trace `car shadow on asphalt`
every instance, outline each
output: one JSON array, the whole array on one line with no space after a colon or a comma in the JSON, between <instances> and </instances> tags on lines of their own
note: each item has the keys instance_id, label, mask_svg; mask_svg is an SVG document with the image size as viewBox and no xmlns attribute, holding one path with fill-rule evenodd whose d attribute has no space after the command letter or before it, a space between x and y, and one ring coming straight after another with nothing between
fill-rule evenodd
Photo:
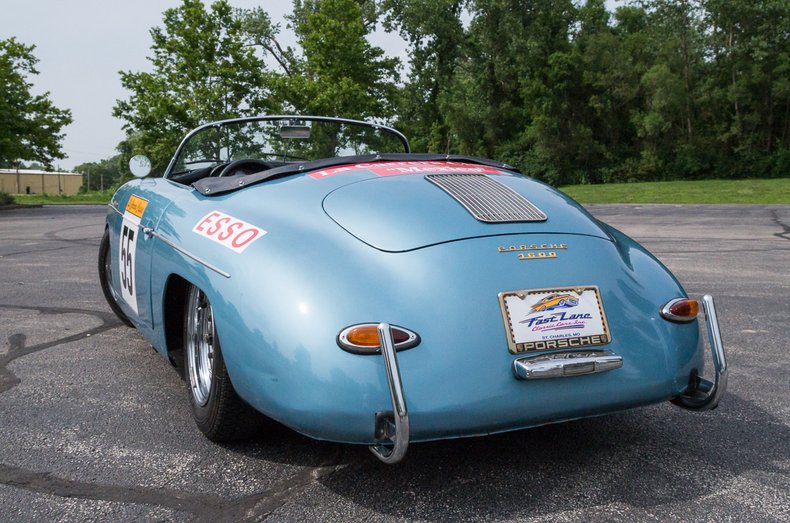
<instances>
[{"instance_id":1,"label":"car shadow on asphalt","mask_svg":"<svg viewBox=\"0 0 790 523\"><path fill-rule=\"evenodd\" d=\"M720 410L700 414L683 411L666 404L610 415L483 437L413 444L404 462L390 467L379 462L365 447L317 442L284 428L266 437L227 448L260 459L311 467L333 467L333 472L317 478L322 486L352 503L387 516L424 520L491 519L494 502L497 518L544 515L617 503L643 509L704 497L720 491L735 478L751 470L771 474L787 474L778 464L790 460L790 451L783 442L790 441L790 429L754 403L728 393ZM756 448L764 449L761 454L751 451Z\"/></svg>"}]
</instances>

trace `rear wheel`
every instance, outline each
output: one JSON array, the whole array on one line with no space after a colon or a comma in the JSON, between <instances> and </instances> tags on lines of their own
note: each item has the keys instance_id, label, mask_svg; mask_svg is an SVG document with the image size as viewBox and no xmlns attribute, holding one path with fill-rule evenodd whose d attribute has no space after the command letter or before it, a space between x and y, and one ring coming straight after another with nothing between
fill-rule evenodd
<instances>
[{"instance_id":1,"label":"rear wheel","mask_svg":"<svg viewBox=\"0 0 790 523\"><path fill-rule=\"evenodd\" d=\"M263 416L243 402L234 390L226 369L215 326L213 310L205 292L194 286L190 286L187 295L184 324L184 365L189 398L192 414L199 429L211 440L217 442L247 438L260 428Z\"/></svg>"},{"instance_id":2,"label":"rear wheel","mask_svg":"<svg viewBox=\"0 0 790 523\"><path fill-rule=\"evenodd\" d=\"M114 313L126 326L133 327L133 324L119 306L112 292L112 270L109 235L109 230L106 228L100 246L98 260L98 269L102 291L106 300Z\"/></svg>"}]
</instances>

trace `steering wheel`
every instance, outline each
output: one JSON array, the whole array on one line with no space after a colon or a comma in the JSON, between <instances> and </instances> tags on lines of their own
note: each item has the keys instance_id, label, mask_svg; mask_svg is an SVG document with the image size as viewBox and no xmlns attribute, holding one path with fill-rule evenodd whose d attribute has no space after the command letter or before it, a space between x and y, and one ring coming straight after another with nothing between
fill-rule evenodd
<instances>
[{"instance_id":1,"label":"steering wheel","mask_svg":"<svg viewBox=\"0 0 790 523\"><path fill-rule=\"evenodd\" d=\"M233 161L223 166L221 165L214 169L222 168L216 176L220 177L233 175L238 171L245 171L245 174L248 174L265 170L272 168L272 165L267 161L255 159L247 158ZM251 168L249 172L246 171Z\"/></svg>"},{"instance_id":2,"label":"steering wheel","mask_svg":"<svg viewBox=\"0 0 790 523\"><path fill-rule=\"evenodd\" d=\"M211 177L217 176L217 172L218 173L224 169L230 162L223 162L211 168L210 168L208 176Z\"/></svg>"}]
</instances>

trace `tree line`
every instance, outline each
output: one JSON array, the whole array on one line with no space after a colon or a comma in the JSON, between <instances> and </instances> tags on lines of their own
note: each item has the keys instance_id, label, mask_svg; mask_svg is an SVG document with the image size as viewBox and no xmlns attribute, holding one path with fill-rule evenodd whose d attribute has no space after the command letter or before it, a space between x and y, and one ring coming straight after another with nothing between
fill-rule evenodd
<instances>
[{"instance_id":1,"label":"tree line","mask_svg":"<svg viewBox=\"0 0 790 523\"><path fill-rule=\"evenodd\" d=\"M34 46L21 43L13 37L5 40L0 40L0 107L0 167L5 168L15 167L24 168L24 161L30 161L50 167L53 159L64 158L60 142L64 136L62 129L73 121L69 110L56 107L49 98L49 93L35 95L31 93L32 84L30 77L38 74L36 67L37 60L33 54Z\"/></svg>"},{"instance_id":2,"label":"tree line","mask_svg":"<svg viewBox=\"0 0 790 523\"><path fill-rule=\"evenodd\" d=\"M114 106L114 114L125 122L126 138L119 146L118 164L134 154L146 153L161 173L185 131L207 121L263 113L296 113L370 119L395 126L409 136L415 151L462 154L494 158L515 165L525 172L554 184L709 178L786 177L790 166L790 3L785 0L630 0L610 10L603 0L295 0L284 27L274 23L264 8L238 10L222 0L206 5L200 0L187 0L164 12L162 25L151 29L151 71L121 71L121 82L130 94ZM377 27L397 32L408 45L408 64L388 56L367 38ZM296 45L283 45L285 31L293 33Z\"/></svg>"}]
</instances>

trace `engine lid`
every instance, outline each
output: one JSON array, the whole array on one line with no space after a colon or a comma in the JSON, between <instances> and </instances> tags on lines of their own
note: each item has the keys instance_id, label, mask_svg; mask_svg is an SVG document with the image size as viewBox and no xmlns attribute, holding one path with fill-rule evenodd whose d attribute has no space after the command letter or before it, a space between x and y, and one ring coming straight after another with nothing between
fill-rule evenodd
<instances>
[{"instance_id":1,"label":"engine lid","mask_svg":"<svg viewBox=\"0 0 790 523\"><path fill-rule=\"evenodd\" d=\"M377 249L392 252L403 252L441 243L469 238L497 235L536 233L581 234L609 239L596 220L571 199L546 185L526 177L512 175L502 170L501 174L459 173L424 173L393 175L360 181L343 186L329 193L323 201L323 209L336 223L358 239Z\"/></svg>"}]
</instances>

